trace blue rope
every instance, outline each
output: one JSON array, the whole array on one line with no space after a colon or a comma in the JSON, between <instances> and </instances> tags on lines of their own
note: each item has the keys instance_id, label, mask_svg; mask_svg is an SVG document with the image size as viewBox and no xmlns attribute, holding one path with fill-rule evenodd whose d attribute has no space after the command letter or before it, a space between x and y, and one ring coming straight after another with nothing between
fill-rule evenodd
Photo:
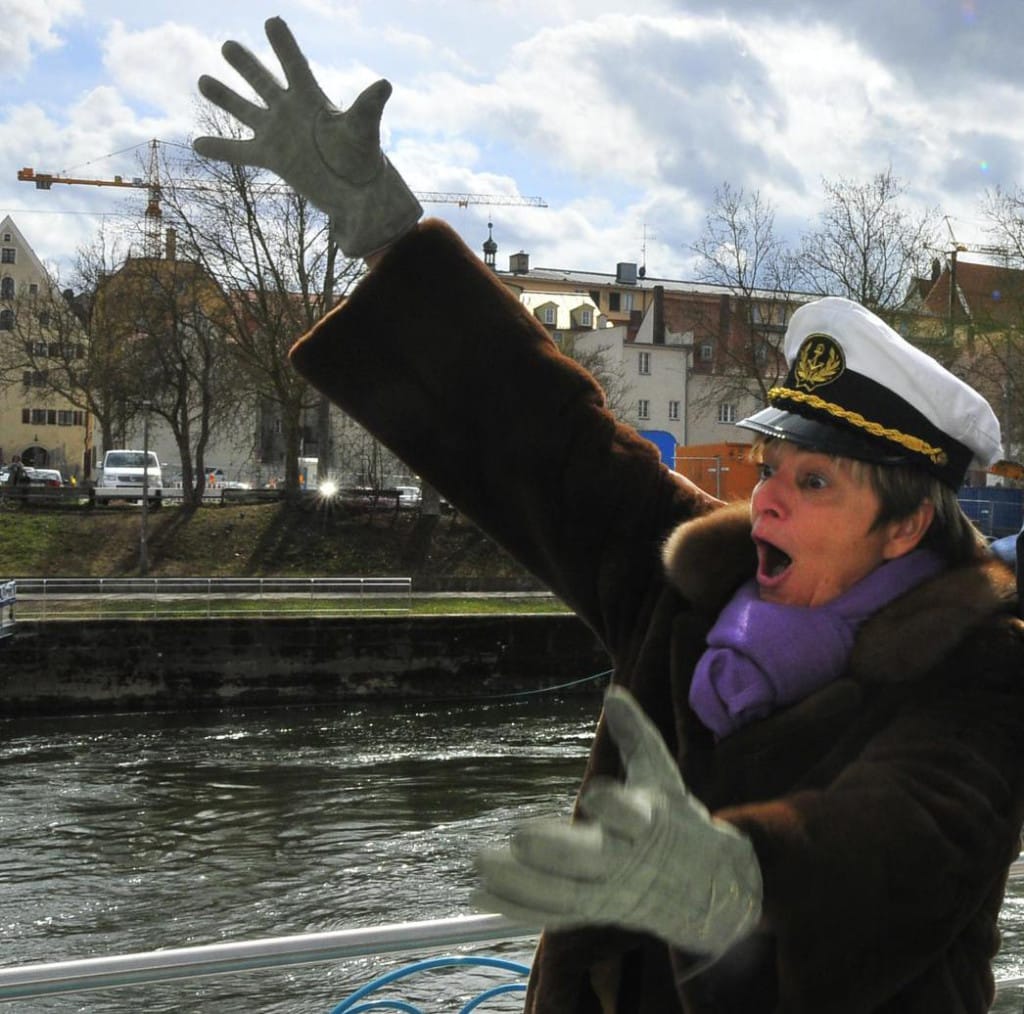
<instances>
[{"instance_id":1,"label":"blue rope","mask_svg":"<svg viewBox=\"0 0 1024 1014\"><path fill-rule=\"evenodd\" d=\"M496 996L507 993L516 992L526 992L526 985L522 983L513 983L498 986L486 991L476 998L468 1002L461 1010L459 1014L468 1014L486 1001Z\"/></svg>"},{"instance_id":2,"label":"blue rope","mask_svg":"<svg viewBox=\"0 0 1024 1014\"><path fill-rule=\"evenodd\" d=\"M415 973L436 968L454 966L478 966L498 968L521 975L528 975L529 967L520 963L496 958L469 956L448 956L439 958L422 960L402 967L377 978L350 995L333 1009L329 1014L355 1014L376 1009L391 1009L413 1014L425 1014L420 1008L395 1000L379 1000L357 1007L353 1006L356 1002L383 987ZM501 993L516 988L525 991L525 984L508 984L498 988ZM493 989L470 1002L475 1006L489 995L496 995ZM467 1006L464 1011L473 1010Z\"/></svg>"},{"instance_id":3,"label":"blue rope","mask_svg":"<svg viewBox=\"0 0 1024 1014\"><path fill-rule=\"evenodd\" d=\"M610 669L565 683L535 690L515 692L506 694L493 695L482 699L486 700L503 699L508 699L533 696L558 691L603 678L613 674L615 669Z\"/></svg>"}]
</instances>

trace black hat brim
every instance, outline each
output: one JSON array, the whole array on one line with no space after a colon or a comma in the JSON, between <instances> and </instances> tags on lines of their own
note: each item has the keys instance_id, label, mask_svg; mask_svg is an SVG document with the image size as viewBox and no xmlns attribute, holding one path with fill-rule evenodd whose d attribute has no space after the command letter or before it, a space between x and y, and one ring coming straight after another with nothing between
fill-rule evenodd
<instances>
[{"instance_id":1,"label":"black hat brim","mask_svg":"<svg viewBox=\"0 0 1024 1014\"><path fill-rule=\"evenodd\" d=\"M894 449L887 449L847 428L828 424L784 409L768 407L736 423L738 427L745 428L776 439L787 440L800 446L828 454L879 464L894 465L914 463L914 456L909 453L899 453Z\"/></svg>"}]
</instances>

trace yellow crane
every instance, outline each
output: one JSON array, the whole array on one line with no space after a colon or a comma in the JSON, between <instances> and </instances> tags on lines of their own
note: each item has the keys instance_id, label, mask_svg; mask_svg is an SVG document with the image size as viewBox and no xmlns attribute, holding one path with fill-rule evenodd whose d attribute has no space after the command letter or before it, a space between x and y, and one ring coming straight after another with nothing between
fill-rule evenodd
<instances>
[{"instance_id":1,"label":"yellow crane","mask_svg":"<svg viewBox=\"0 0 1024 1014\"><path fill-rule=\"evenodd\" d=\"M158 169L158 144L163 143L155 139L150 142L150 161L146 178L116 175L111 178L87 178L37 171L31 167L24 167L17 172L18 181L33 183L37 189L49 191L55 184L140 189L149 191L145 216L147 244L158 250L162 215L160 175ZM510 206L544 208L548 206L542 198L515 195L433 192L416 192L416 196L422 203L441 204L455 204L463 208L475 205ZM189 181L182 184L189 187L202 187L201 182Z\"/></svg>"},{"instance_id":2,"label":"yellow crane","mask_svg":"<svg viewBox=\"0 0 1024 1014\"><path fill-rule=\"evenodd\" d=\"M55 184L82 184L87 185L147 189L151 191L151 205L155 205L155 209L147 208L147 212L159 216L159 196L160 184L137 177L128 179L118 174L109 179L97 178L80 178L51 173L37 172L34 168L26 167L18 170L17 179L21 181L34 183L37 189L48 190ZM530 196L427 191L413 193L423 203L448 203L466 207L473 205L491 205L547 208L547 204L542 198ZM199 184L190 183L185 185L195 186Z\"/></svg>"}]
</instances>

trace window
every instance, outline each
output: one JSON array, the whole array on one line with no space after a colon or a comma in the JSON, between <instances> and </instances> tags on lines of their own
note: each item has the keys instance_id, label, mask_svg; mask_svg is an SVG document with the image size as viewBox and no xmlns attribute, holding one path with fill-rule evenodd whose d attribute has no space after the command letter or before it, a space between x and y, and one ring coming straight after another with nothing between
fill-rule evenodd
<instances>
[{"instance_id":1,"label":"window","mask_svg":"<svg viewBox=\"0 0 1024 1014\"><path fill-rule=\"evenodd\" d=\"M542 309L542 320L545 325L552 326L556 324L556 308L549 306Z\"/></svg>"},{"instance_id":2,"label":"window","mask_svg":"<svg viewBox=\"0 0 1024 1014\"><path fill-rule=\"evenodd\" d=\"M617 312L620 310L621 294L617 292L610 292L608 298L609 310L612 312Z\"/></svg>"},{"instance_id":3,"label":"window","mask_svg":"<svg viewBox=\"0 0 1024 1014\"><path fill-rule=\"evenodd\" d=\"M718 423L735 423L737 416L737 406L733 403L720 403L718 407Z\"/></svg>"},{"instance_id":4,"label":"window","mask_svg":"<svg viewBox=\"0 0 1024 1014\"><path fill-rule=\"evenodd\" d=\"M700 344L699 353L700 362L710 362L713 358L713 345L708 342Z\"/></svg>"},{"instance_id":5,"label":"window","mask_svg":"<svg viewBox=\"0 0 1024 1014\"><path fill-rule=\"evenodd\" d=\"M38 293L38 283L30 283L28 288L30 296L36 296Z\"/></svg>"},{"instance_id":6,"label":"window","mask_svg":"<svg viewBox=\"0 0 1024 1014\"><path fill-rule=\"evenodd\" d=\"M85 414L84 410L75 410L73 413L73 424L77 426L84 426L85 422Z\"/></svg>"},{"instance_id":7,"label":"window","mask_svg":"<svg viewBox=\"0 0 1024 1014\"><path fill-rule=\"evenodd\" d=\"M622 312L632 312L634 305L634 293L623 293L621 296L621 308Z\"/></svg>"},{"instance_id":8,"label":"window","mask_svg":"<svg viewBox=\"0 0 1024 1014\"><path fill-rule=\"evenodd\" d=\"M9 309L0 310L0 331L13 331L14 327L14 313Z\"/></svg>"},{"instance_id":9,"label":"window","mask_svg":"<svg viewBox=\"0 0 1024 1014\"><path fill-rule=\"evenodd\" d=\"M73 419L73 413L69 410L59 410L57 413L57 424L63 426L68 426L72 425Z\"/></svg>"},{"instance_id":10,"label":"window","mask_svg":"<svg viewBox=\"0 0 1024 1014\"><path fill-rule=\"evenodd\" d=\"M48 353L48 347L46 342L38 341L32 344L32 354L37 357L45 357Z\"/></svg>"},{"instance_id":11,"label":"window","mask_svg":"<svg viewBox=\"0 0 1024 1014\"><path fill-rule=\"evenodd\" d=\"M12 264L16 263L15 250L13 247L3 247L0 251L0 263Z\"/></svg>"},{"instance_id":12,"label":"window","mask_svg":"<svg viewBox=\"0 0 1024 1014\"><path fill-rule=\"evenodd\" d=\"M639 399L637 404L638 406L637 413L639 420L647 420L650 418L649 409L649 400L645 399Z\"/></svg>"},{"instance_id":13,"label":"window","mask_svg":"<svg viewBox=\"0 0 1024 1014\"><path fill-rule=\"evenodd\" d=\"M670 400L668 404L668 418L672 421L678 421L679 419L680 402L677 400Z\"/></svg>"},{"instance_id":14,"label":"window","mask_svg":"<svg viewBox=\"0 0 1024 1014\"><path fill-rule=\"evenodd\" d=\"M23 408L21 412L21 420L23 424L30 424L31 420L31 412L29 408Z\"/></svg>"},{"instance_id":15,"label":"window","mask_svg":"<svg viewBox=\"0 0 1024 1014\"><path fill-rule=\"evenodd\" d=\"M45 425L46 421L46 409L31 409L31 421L33 425Z\"/></svg>"},{"instance_id":16,"label":"window","mask_svg":"<svg viewBox=\"0 0 1024 1014\"><path fill-rule=\"evenodd\" d=\"M639 352L638 363L639 373L642 375L649 375L651 372L651 354L648 352Z\"/></svg>"},{"instance_id":17,"label":"window","mask_svg":"<svg viewBox=\"0 0 1024 1014\"><path fill-rule=\"evenodd\" d=\"M586 308L581 311L579 318L581 326L588 327L592 326L592 311L588 308Z\"/></svg>"},{"instance_id":18,"label":"window","mask_svg":"<svg viewBox=\"0 0 1024 1014\"><path fill-rule=\"evenodd\" d=\"M15 286L14 279L9 276L5 276L0 283L0 298L5 299L13 299L15 294Z\"/></svg>"},{"instance_id":19,"label":"window","mask_svg":"<svg viewBox=\"0 0 1024 1014\"><path fill-rule=\"evenodd\" d=\"M13 238L11 232L5 232L3 235L3 243L10 243Z\"/></svg>"}]
</instances>

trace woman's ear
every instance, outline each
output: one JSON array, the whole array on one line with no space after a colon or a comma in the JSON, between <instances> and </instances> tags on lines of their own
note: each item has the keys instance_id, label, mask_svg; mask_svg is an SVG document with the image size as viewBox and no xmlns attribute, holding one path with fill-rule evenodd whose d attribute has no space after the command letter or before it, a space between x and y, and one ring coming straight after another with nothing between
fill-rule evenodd
<instances>
[{"instance_id":1,"label":"woman's ear","mask_svg":"<svg viewBox=\"0 0 1024 1014\"><path fill-rule=\"evenodd\" d=\"M931 500L925 498L911 514L887 524L887 541L882 553L885 559L896 559L916 549L930 527L935 515L935 507Z\"/></svg>"}]
</instances>

